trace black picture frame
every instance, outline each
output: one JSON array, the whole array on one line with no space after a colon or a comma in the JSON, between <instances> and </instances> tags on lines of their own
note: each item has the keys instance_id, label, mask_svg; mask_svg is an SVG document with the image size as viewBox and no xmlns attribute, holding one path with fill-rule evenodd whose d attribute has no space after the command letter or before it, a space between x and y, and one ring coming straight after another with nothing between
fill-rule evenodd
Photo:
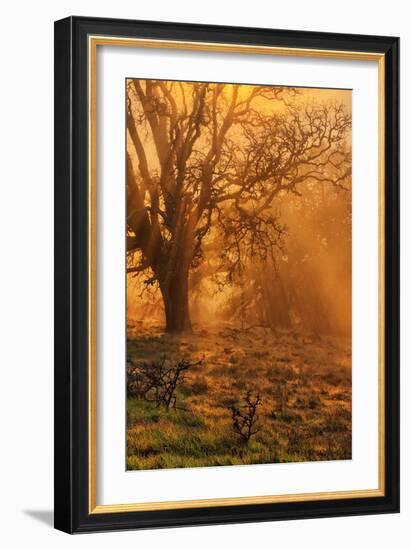
<instances>
[{"instance_id":1,"label":"black picture frame","mask_svg":"<svg viewBox=\"0 0 410 550\"><path fill-rule=\"evenodd\" d=\"M392 37L368 36L174 23L105 19L86 17L69 17L55 23L55 416L55 528L69 533L180 526L299 519L368 514L394 513L399 511L399 39ZM385 372L385 495L380 497L291 502L148 511L131 511L89 514L89 466L88 443L89 426L88 325L89 302L88 241L88 117L87 112L88 77L87 40L89 35L113 36L198 42L301 48L353 52L375 52L383 54L385 59Z\"/></svg>"}]
</instances>

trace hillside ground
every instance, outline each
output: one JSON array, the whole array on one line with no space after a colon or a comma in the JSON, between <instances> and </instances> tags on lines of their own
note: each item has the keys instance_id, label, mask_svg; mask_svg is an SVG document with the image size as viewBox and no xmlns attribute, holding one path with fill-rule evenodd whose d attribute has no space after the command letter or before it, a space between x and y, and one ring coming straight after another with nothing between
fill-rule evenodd
<instances>
[{"instance_id":1,"label":"hillside ground","mask_svg":"<svg viewBox=\"0 0 410 550\"><path fill-rule=\"evenodd\" d=\"M175 336L164 333L159 326L150 326L135 322L128 325L127 358L135 365L164 358L171 364L182 359L198 364L187 369L183 382L176 389L176 408L166 409L142 398L127 397L127 466L128 470L287 462L351 459L351 357L350 340L337 337L315 335L293 331L279 330L273 331L257 327L244 330L229 324L214 326L194 327L193 333ZM243 406L248 390L254 396L259 395L261 403L257 408L256 433L246 442L233 428L232 405Z\"/></svg>"}]
</instances>

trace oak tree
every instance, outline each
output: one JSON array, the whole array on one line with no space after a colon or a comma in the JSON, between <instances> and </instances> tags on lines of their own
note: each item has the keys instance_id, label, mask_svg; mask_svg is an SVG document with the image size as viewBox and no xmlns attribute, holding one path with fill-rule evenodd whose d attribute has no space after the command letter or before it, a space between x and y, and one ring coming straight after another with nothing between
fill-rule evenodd
<instances>
[{"instance_id":1,"label":"oak tree","mask_svg":"<svg viewBox=\"0 0 410 550\"><path fill-rule=\"evenodd\" d=\"M192 272L200 267L206 249L216 235L221 243L218 253L226 268L227 280L231 280L249 258L264 261L274 256L283 239L285 226L273 206L276 197L288 193L300 195L306 181L342 187L351 175L350 150L346 142L351 124L351 116L343 104L321 104L303 101L296 90L282 87L177 82L133 79L127 81L127 272L132 275L144 274L144 285L158 285L163 299L167 332L189 331L191 327L189 311L189 279Z\"/></svg>"}]
</instances>

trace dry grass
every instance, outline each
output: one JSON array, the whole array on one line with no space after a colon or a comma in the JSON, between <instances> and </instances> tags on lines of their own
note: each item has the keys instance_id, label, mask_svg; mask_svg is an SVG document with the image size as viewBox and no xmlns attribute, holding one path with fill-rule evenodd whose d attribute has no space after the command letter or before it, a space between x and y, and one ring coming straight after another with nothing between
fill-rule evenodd
<instances>
[{"instance_id":1,"label":"dry grass","mask_svg":"<svg viewBox=\"0 0 410 550\"><path fill-rule=\"evenodd\" d=\"M128 358L135 362L157 360L164 355L171 361L187 360L200 363L188 370L183 383L177 390L178 409L167 411L141 399L129 397L127 404L127 469L146 469L347 459L351 459L351 357L349 341L333 337L323 337L287 331L272 332L257 328L245 332L230 325L215 327L195 328L192 335L173 336L162 333L159 327L145 327L141 324L128 327ZM241 400L247 391L258 393L263 401L258 408L258 431L247 444L233 431L230 407Z\"/></svg>"}]
</instances>

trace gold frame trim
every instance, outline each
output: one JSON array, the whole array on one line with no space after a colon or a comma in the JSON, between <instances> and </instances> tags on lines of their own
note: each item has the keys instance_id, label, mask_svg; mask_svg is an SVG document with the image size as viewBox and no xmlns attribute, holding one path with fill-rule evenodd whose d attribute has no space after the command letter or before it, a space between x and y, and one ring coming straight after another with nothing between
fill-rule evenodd
<instances>
[{"instance_id":1,"label":"gold frame trim","mask_svg":"<svg viewBox=\"0 0 410 550\"><path fill-rule=\"evenodd\" d=\"M89 514L95 514L197 508L204 507L311 501L341 499L380 497L385 496L385 362L384 358L385 344L385 245L384 222L385 200L385 57L382 53L339 51L214 43L96 36L90 35L88 39L88 93L89 155L88 168L89 226L88 236L89 252L89 419L88 455L89 459L89 482L88 486L89 502ZM96 182L97 178L96 163L96 73L97 45L147 48L258 54L266 55L378 61L378 112L379 196L379 355L378 376L379 390L378 425L379 446L378 453L378 488L366 490L338 491L296 494L207 499L123 504L97 505L97 483L96 426L97 407L96 384L96 288Z\"/></svg>"}]
</instances>

